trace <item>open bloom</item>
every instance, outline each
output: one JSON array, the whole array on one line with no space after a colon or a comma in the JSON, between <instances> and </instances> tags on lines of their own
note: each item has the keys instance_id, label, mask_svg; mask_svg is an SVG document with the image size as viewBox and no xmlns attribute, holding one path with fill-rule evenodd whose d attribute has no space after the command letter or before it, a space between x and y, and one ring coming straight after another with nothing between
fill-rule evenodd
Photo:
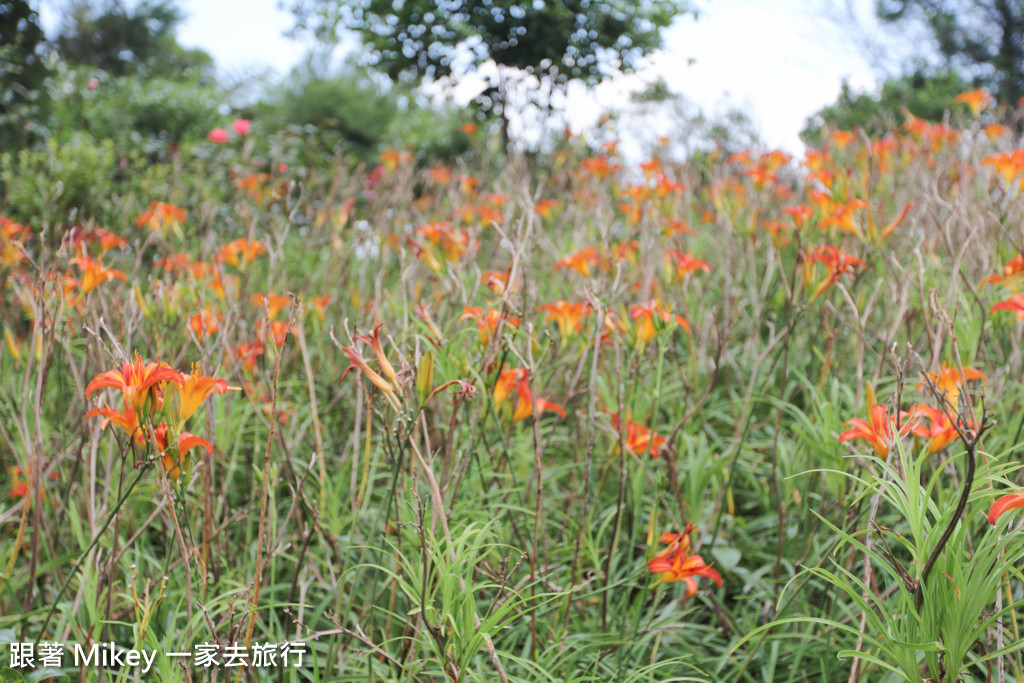
<instances>
[{"instance_id":1,"label":"open bloom","mask_svg":"<svg viewBox=\"0 0 1024 683\"><path fill-rule=\"evenodd\" d=\"M94 259L82 256L71 258L69 262L79 267L82 271L81 292L83 295L89 292L102 283L115 278L123 281L127 281L127 276L122 271L105 268L100 259Z\"/></svg>"},{"instance_id":2,"label":"open bloom","mask_svg":"<svg viewBox=\"0 0 1024 683\"><path fill-rule=\"evenodd\" d=\"M514 392L517 397L517 402L513 411L512 418L513 423L534 415L533 408L535 402L539 414L550 410L565 418L566 411L559 405L542 398L535 399L529 385L529 371L526 367L517 369L503 370L496 381L493 393L495 407L499 407Z\"/></svg>"},{"instance_id":3,"label":"open bloom","mask_svg":"<svg viewBox=\"0 0 1024 683\"><path fill-rule=\"evenodd\" d=\"M690 254L674 249L670 249L665 252L665 259L666 265L674 281L682 281L690 274L698 270L710 273L712 269L707 262L697 259Z\"/></svg>"},{"instance_id":4,"label":"open bloom","mask_svg":"<svg viewBox=\"0 0 1024 683\"><path fill-rule=\"evenodd\" d=\"M150 203L147 210L135 219L136 226L146 227L155 232L163 232L167 227L181 237L181 227L187 218L185 210L168 203L155 201Z\"/></svg>"},{"instance_id":5,"label":"open bloom","mask_svg":"<svg viewBox=\"0 0 1024 683\"><path fill-rule=\"evenodd\" d=\"M519 318L493 308L488 307L486 310L480 307L464 307L463 312L459 319L460 321L469 320L475 320L479 331L479 344L484 345L488 344L497 331L504 326L513 327L519 327L520 323Z\"/></svg>"},{"instance_id":6,"label":"open bloom","mask_svg":"<svg viewBox=\"0 0 1024 683\"><path fill-rule=\"evenodd\" d=\"M192 369L192 374L183 374L181 380L175 383L180 399L176 416L179 426L191 417L211 394L215 392L223 396L227 390L239 391L238 387L229 387L226 380L201 375L201 371L197 363Z\"/></svg>"},{"instance_id":7,"label":"open bloom","mask_svg":"<svg viewBox=\"0 0 1024 683\"><path fill-rule=\"evenodd\" d=\"M216 144L221 144L227 142L229 138L228 132L223 128L215 128L210 130L207 136L208 140Z\"/></svg>"},{"instance_id":8,"label":"open bloom","mask_svg":"<svg viewBox=\"0 0 1024 683\"><path fill-rule=\"evenodd\" d=\"M695 577L703 577L712 580L719 586L723 584L721 575L706 563L700 555L690 555L690 533L696 529L690 523L682 533L664 532L660 538L661 543L667 543L668 547L661 551L647 563L649 572L660 574L656 583L671 583L682 581L686 584L686 596L691 597L697 593L698 588Z\"/></svg>"},{"instance_id":9,"label":"open bloom","mask_svg":"<svg viewBox=\"0 0 1024 683\"><path fill-rule=\"evenodd\" d=\"M990 524L995 525L1001 515L1011 509L1024 507L1024 491L1018 491L1018 492L1007 494L994 501L990 508L987 518Z\"/></svg>"},{"instance_id":10,"label":"open bloom","mask_svg":"<svg viewBox=\"0 0 1024 683\"><path fill-rule=\"evenodd\" d=\"M157 408L162 404L162 389L165 383L169 381L180 383L184 381L182 373L162 363L144 363L137 353L134 360L124 362L119 370L111 370L98 375L86 386L86 398L100 388L115 388L121 390L125 405L131 407L140 412Z\"/></svg>"},{"instance_id":11,"label":"open bloom","mask_svg":"<svg viewBox=\"0 0 1024 683\"><path fill-rule=\"evenodd\" d=\"M959 407L959 398L962 390L968 381L987 381L987 375L974 367L964 366L962 370L952 367L949 363L943 362L941 369L937 372L930 371L926 373L928 382L921 382L915 388L920 391L930 382L935 388L938 394L945 397L954 410Z\"/></svg>"},{"instance_id":12,"label":"open bloom","mask_svg":"<svg viewBox=\"0 0 1024 683\"><path fill-rule=\"evenodd\" d=\"M554 267L555 271L561 268L571 268L575 270L585 277L591 277L591 268L596 267L601 264L601 257L596 247L591 246L585 248L579 252L567 256L558 261Z\"/></svg>"},{"instance_id":13,"label":"open bloom","mask_svg":"<svg viewBox=\"0 0 1024 683\"><path fill-rule=\"evenodd\" d=\"M104 417L100 427L104 429L111 424L120 428L139 445L143 445L145 441L145 434L140 426L135 408L127 404L121 413L111 408L101 407L92 409L86 413L86 417Z\"/></svg>"},{"instance_id":14,"label":"open bloom","mask_svg":"<svg viewBox=\"0 0 1024 683\"><path fill-rule=\"evenodd\" d=\"M225 245L217 252L217 261L227 263L237 268L250 263L258 256L267 252L267 246L258 240L250 240L246 238L239 238Z\"/></svg>"},{"instance_id":15,"label":"open bloom","mask_svg":"<svg viewBox=\"0 0 1024 683\"><path fill-rule=\"evenodd\" d=\"M989 106L992 100L992 96L983 88L978 88L958 94L954 99L955 102L965 104L969 107L972 113L975 117L979 116L982 110Z\"/></svg>"},{"instance_id":16,"label":"open bloom","mask_svg":"<svg viewBox=\"0 0 1024 683\"><path fill-rule=\"evenodd\" d=\"M665 444L666 438L646 427L627 418L623 438L626 451L632 455L641 456L649 452L652 458L659 458L659 448ZM611 413L611 419L614 427L621 432L620 422L617 414ZM619 447L618 440L615 445L617 451Z\"/></svg>"},{"instance_id":17,"label":"open bloom","mask_svg":"<svg viewBox=\"0 0 1024 683\"><path fill-rule=\"evenodd\" d=\"M861 439L868 441L880 458L887 458L893 443L892 425L896 421L888 416L886 406L879 404L874 404L869 408L870 422L856 417L846 423L850 427L839 436L838 441L842 443L852 440ZM905 434L910 428L905 425L900 431Z\"/></svg>"},{"instance_id":18,"label":"open bloom","mask_svg":"<svg viewBox=\"0 0 1024 683\"><path fill-rule=\"evenodd\" d=\"M630 316L635 323L636 350L642 353L648 342L656 336L659 331L672 324L680 325L688 334L690 330L689 323L679 315L673 315L668 311L664 309L660 301L652 300L648 304L638 305L632 305L629 310Z\"/></svg>"},{"instance_id":19,"label":"open bloom","mask_svg":"<svg viewBox=\"0 0 1024 683\"><path fill-rule=\"evenodd\" d=\"M555 321L558 326L563 342L573 335L581 331L582 319L590 314L590 305L586 302L569 302L560 300L555 302L538 306L537 311L547 313L546 322Z\"/></svg>"},{"instance_id":20,"label":"open bloom","mask_svg":"<svg viewBox=\"0 0 1024 683\"><path fill-rule=\"evenodd\" d=\"M994 274L982 280L981 286L997 283L1002 283L1009 280L1007 284L1011 284L1018 280L1024 271L1024 254L1018 254L1004 265L1002 274Z\"/></svg>"},{"instance_id":21,"label":"open bloom","mask_svg":"<svg viewBox=\"0 0 1024 683\"><path fill-rule=\"evenodd\" d=\"M860 259L844 252L833 246L823 245L805 254L805 282L810 283L814 275L816 262L822 262L826 267L828 272L815 288L812 299L818 296L845 274L853 275L856 267L866 268L866 264Z\"/></svg>"},{"instance_id":22,"label":"open bloom","mask_svg":"<svg viewBox=\"0 0 1024 683\"><path fill-rule=\"evenodd\" d=\"M923 404L915 404L908 413L910 425L910 431L915 435L928 441L928 454L934 454L958 438L958 432L946 413L931 406ZM921 420L928 420L927 425Z\"/></svg>"},{"instance_id":23,"label":"open bloom","mask_svg":"<svg viewBox=\"0 0 1024 683\"><path fill-rule=\"evenodd\" d=\"M217 333L219 330L219 323L224 322L225 318L216 308L208 307L204 307L201 311L191 316L189 320L189 327L198 338Z\"/></svg>"},{"instance_id":24,"label":"open bloom","mask_svg":"<svg viewBox=\"0 0 1024 683\"><path fill-rule=\"evenodd\" d=\"M1013 294L1007 299L993 305L990 309L990 315L1001 310L1006 310L1014 312L1018 321L1024 320L1024 295L1018 294Z\"/></svg>"},{"instance_id":25,"label":"open bloom","mask_svg":"<svg viewBox=\"0 0 1024 683\"><path fill-rule=\"evenodd\" d=\"M208 456L213 450L212 444L207 440L187 432L182 432L179 436L176 444L170 444L167 437L168 428L167 424L162 424L154 430L154 437L160 452L160 460L171 480L176 480L181 476L182 466L188 471L190 462L189 451L198 446L205 448Z\"/></svg>"}]
</instances>

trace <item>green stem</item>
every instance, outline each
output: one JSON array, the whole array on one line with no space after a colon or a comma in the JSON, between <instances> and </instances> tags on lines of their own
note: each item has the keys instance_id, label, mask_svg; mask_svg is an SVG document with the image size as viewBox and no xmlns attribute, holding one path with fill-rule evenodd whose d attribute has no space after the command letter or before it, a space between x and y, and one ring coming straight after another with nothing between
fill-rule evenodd
<instances>
[{"instance_id":1,"label":"green stem","mask_svg":"<svg viewBox=\"0 0 1024 683\"><path fill-rule=\"evenodd\" d=\"M69 574L49 610L38 635L35 641L35 647L39 644L45 633L46 629L56 610L59 603L67 590L77 571L82 565L85 559L95 547L116 516L128 497L133 491L135 487L145 473L147 468L144 464L135 478L115 506L100 529L72 567Z\"/></svg>"}]
</instances>

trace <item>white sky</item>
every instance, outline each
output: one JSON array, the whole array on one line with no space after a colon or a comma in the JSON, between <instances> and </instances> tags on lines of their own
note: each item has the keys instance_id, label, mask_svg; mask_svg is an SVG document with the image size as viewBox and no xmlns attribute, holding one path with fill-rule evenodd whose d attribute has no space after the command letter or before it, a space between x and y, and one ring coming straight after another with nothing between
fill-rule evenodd
<instances>
[{"instance_id":1,"label":"white sky","mask_svg":"<svg viewBox=\"0 0 1024 683\"><path fill-rule=\"evenodd\" d=\"M874 72L852 33L830 18L850 6L862 17L870 17L871 0L838 0L706 0L699 2L700 18L682 17L664 35L665 51L653 57L651 65L642 74L603 85L595 94L574 90L568 105L570 120L575 130L594 122L605 107L623 104L630 88L660 73L669 86L712 115L736 106L746 111L768 145L796 152L802 148L797 135L810 113L835 100L845 77L855 89L871 89L876 83ZM282 76L303 57L309 45L286 38L282 33L293 24L289 11L278 8L278 0L178 0L187 17L179 31L179 41L185 46L202 48L211 54L224 73L243 73L269 66ZM57 24L59 13L52 1L42 1L43 26L49 31Z\"/></svg>"}]
</instances>

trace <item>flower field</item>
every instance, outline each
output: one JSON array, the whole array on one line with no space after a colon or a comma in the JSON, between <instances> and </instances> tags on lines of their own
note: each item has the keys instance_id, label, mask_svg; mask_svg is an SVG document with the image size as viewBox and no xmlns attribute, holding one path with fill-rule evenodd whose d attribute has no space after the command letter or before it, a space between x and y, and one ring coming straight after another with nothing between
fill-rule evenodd
<instances>
[{"instance_id":1,"label":"flower field","mask_svg":"<svg viewBox=\"0 0 1024 683\"><path fill-rule=\"evenodd\" d=\"M882 138L836 129L801 159L777 151L705 149L681 164L663 146L641 165L625 162L611 127L565 137L539 156L504 159L473 124L464 127L470 151L444 164L411 150L384 150L376 166L313 154L296 133L266 134L258 121L227 121L205 141L163 159L137 160L84 180L26 154L4 172L0 209L0 638L0 680L559 681L1007 681L1024 677L1020 443L1024 442L1022 326L1024 319L1024 150L1018 149L1021 116L986 126L981 105L935 124L911 117ZM114 659L82 667L75 649L112 643L112 651L156 652L149 669Z\"/></svg>"}]
</instances>

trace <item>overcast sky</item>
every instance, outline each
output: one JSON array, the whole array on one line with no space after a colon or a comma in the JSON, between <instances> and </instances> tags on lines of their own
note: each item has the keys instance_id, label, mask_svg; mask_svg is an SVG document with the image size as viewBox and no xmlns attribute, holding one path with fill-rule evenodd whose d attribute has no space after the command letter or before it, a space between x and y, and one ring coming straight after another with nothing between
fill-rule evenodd
<instances>
[{"instance_id":1,"label":"overcast sky","mask_svg":"<svg viewBox=\"0 0 1024 683\"><path fill-rule=\"evenodd\" d=\"M575 129L595 122L603 109L622 103L630 89L661 75L671 88L713 115L737 106L748 114L768 145L796 152L802 148L797 135L809 114L836 99L844 78L857 90L875 87L875 72L853 26L836 21L849 6L867 24L873 0L711 0L699 2L700 18L682 17L664 35L665 51L653 57L651 65L639 75L603 85L596 93L574 90L569 102L569 118ZM290 12L278 8L278 0L179 0L187 18L179 30L179 41L185 46L202 48L211 54L224 74L240 74L268 66L283 76L301 59L310 45L283 36L292 23ZM49 32L57 23L59 15L53 2L43 2L43 23Z\"/></svg>"}]
</instances>

